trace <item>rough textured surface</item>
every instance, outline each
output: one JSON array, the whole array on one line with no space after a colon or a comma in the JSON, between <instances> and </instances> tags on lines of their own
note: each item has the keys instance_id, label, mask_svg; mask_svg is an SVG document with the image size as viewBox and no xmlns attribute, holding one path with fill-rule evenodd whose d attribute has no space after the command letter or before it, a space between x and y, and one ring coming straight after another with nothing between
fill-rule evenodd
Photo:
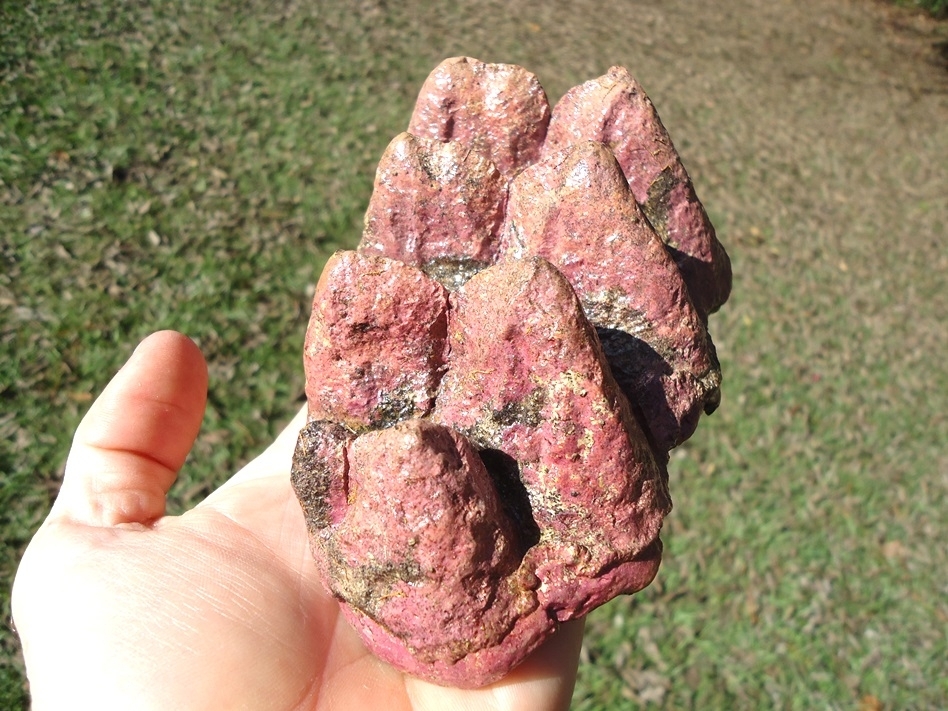
<instances>
[{"instance_id":1,"label":"rough textured surface","mask_svg":"<svg viewBox=\"0 0 948 711\"><path fill-rule=\"evenodd\" d=\"M714 229L694 190L693 185L655 108L643 89L624 67L612 67L607 74L571 89L555 104L542 154L548 155L579 141L595 140L608 146L620 164L635 197L651 223L670 249L687 284L694 304L703 318L715 311L727 300L731 287L731 268L728 256L716 237Z\"/></svg>"},{"instance_id":2,"label":"rough textured surface","mask_svg":"<svg viewBox=\"0 0 948 711\"><path fill-rule=\"evenodd\" d=\"M384 255L421 268L430 275L440 280L446 275L461 275L460 279L445 278L443 284L455 288L477 271L493 263L497 257L499 231L503 220L507 183L492 162L483 154L461 143L419 138L403 132L392 141L381 158L376 175L374 188L365 219L365 228L359 248L363 253Z\"/></svg>"},{"instance_id":3,"label":"rough textured surface","mask_svg":"<svg viewBox=\"0 0 948 711\"><path fill-rule=\"evenodd\" d=\"M453 140L475 149L490 158L504 176L509 178L538 159L550 117L549 101L536 76L517 65L485 63L469 57L456 57L444 61L432 71L421 89L408 129L410 134L445 141Z\"/></svg>"},{"instance_id":4,"label":"rough textured surface","mask_svg":"<svg viewBox=\"0 0 948 711\"><path fill-rule=\"evenodd\" d=\"M637 559L658 537L663 517L670 507L664 476L606 365L594 331L567 280L544 259L508 260L475 276L453 299L449 368L441 385L433 418L465 433L480 449L495 453L498 464L506 462L508 500L517 501L516 490L522 486L526 495L520 520L531 520L536 527L536 542L526 555L525 566L540 579L540 603L561 620L582 615L621 592L635 592L650 582L657 569L658 555L643 562Z\"/></svg>"},{"instance_id":5,"label":"rough textured surface","mask_svg":"<svg viewBox=\"0 0 948 711\"><path fill-rule=\"evenodd\" d=\"M498 676L510 668L510 650L522 656L549 634L551 624L538 605L535 593L516 575L525 548L519 533L503 513L498 494L475 448L458 432L430 421L413 419L355 438L336 425L315 420L304 428L293 474L294 487L310 505L314 550L319 565L348 618L378 655L405 669L452 684L467 685Z\"/></svg>"},{"instance_id":6,"label":"rough textured surface","mask_svg":"<svg viewBox=\"0 0 948 711\"><path fill-rule=\"evenodd\" d=\"M433 410L424 420L406 410L403 419L365 432L366 415L339 425L339 416L311 406L311 420L300 435L291 478L306 515L316 561L347 616L375 654L410 672L448 685L479 686L494 681L520 662L563 621L580 616L618 594L635 592L652 581L661 559L660 525L670 507L665 474L610 373L595 333L568 281L545 259L506 260L477 274L451 298L447 352ZM343 252L335 257L318 289L316 302L362 304L359 289L347 287L351 276L362 278L390 260ZM351 334L364 315L359 308L316 308L310 332ZM378 313L378 319L399 324L398 333L421 333L431 321L426 310L413 310L417 323ZM332 377L334 364L326 357L307 360L307 378ZM401 264L399 273L420 291L436 291L437 283ZM392 342L375 341L378 362L386 360Z\"/></svg>"},{"instance_id":7,"label":"rough textured surface","mask_svg":"<svg viewBox=\"0 0 948 711\"><path fill-rule=\"evenodd\" d=\"M651 104L623 69L575 89L562 100L556 134L543 146L550 114L546 96L533 75L520 68L457 57L444 62L427 78L407 132L395 138L380 162L359 251L335 254L316 288L304 356L310 417L295 451L292 481L306 518L315 558L343 613L373 652L401 669L442 684L473 687L493 683L517 665L564 621L580 617L617 595L636 592L652 582L661 561L660 527L671 506L665 468L669 450L691 436L700 415L719 404L720 369L706 327L707 315L728 296L731 269Z\"/></svg>"},{"instance_id":8,"label":"rough textured surface","mask_svg":"<svg viewBox=\"0 0 948 711\"><path fill-rule=\"evenodd\" d=\"M304 346L304 365L310 419L332 419L355 429L385 426L409 417L424 415L430 410L441 373L447 324L447 292L418 269L384 257L362 256L352 252L340 252L329 260L315 290L312 312Z\"/></svg>"},{"instance_id":9,"label":"rough textured surface","mask_svg":"<svg viewBox=\"0 0 948 711\"><path fill-rule=\"evenodd\" d=\"M553 154L522 172L511 184L504 234L504 253L511 257L535 254L551 261L573 285L589 317L598 328L613 372L632 402L638 406L657 445L665 452L691 436L704 409L716 407L719 400L720 370L702 319L693 307L681 273L637 205L610 149L594 141L582 141Z\"/></svg>"}]
</instances>

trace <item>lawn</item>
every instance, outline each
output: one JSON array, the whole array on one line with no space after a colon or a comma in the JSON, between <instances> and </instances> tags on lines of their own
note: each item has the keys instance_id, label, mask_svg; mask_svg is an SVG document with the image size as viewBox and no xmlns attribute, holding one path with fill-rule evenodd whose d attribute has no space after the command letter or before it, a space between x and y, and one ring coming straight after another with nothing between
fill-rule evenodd
<instances>
[{"instance_id":1,"label":"lawn","mask_svg":"<svg viewBox=\"0 0 948 711\"><path fill-rule=\"evenodd\" d=\"M327 255L357 242L377 160L391 137L405 128L420 82L441 58L462 54L524 65L539 76L553 101L571 86L623 63L642 81L659 110L734 261L733 299L710 322L725 376L723 404L671 458L674 511L665 524L665 560L656 582L639 595L614 601L592 614L573 706L578 710L625 708L937 709L948 706L948 332L948 247L948 73L933 45L948 41L946 26L911 10L867 2L741 0L724 5L645 1L616 4L608 16L596 3L420 3L230 0L125 3L10 0L0 5L0 603L9 622L9 589L19 556L56 495L72 430L93 399L143 336L162 327L182 330L199 343L210 365L209 407L199 441L171 496L171 510L181 511L205 495L262 448L302 402L301 346L312 290ZM18 708L27 701L15 633L0 629L0 708Z\"/></svg>"}]
</instances>

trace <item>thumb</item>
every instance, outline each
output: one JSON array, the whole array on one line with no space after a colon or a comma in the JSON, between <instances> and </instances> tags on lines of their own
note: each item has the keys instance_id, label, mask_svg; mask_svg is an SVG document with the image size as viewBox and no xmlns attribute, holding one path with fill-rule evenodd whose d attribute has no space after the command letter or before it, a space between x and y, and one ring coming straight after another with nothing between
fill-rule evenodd
<instances>
[{"instance_id":1,"label":"thumb","mask_svg":"<svg viewBox=\"0 0 948 711\"><path fill-rule=\"evenodd\" d=\"M187 337L172 331L154 333L144 340L94 403L77 429L67 461L62 487L49 518L102 527L129 523L149 524L165 514L165 498L196 438L205 409L207 386L207 366L197 346Z\"/></svg>"}]
</instances>

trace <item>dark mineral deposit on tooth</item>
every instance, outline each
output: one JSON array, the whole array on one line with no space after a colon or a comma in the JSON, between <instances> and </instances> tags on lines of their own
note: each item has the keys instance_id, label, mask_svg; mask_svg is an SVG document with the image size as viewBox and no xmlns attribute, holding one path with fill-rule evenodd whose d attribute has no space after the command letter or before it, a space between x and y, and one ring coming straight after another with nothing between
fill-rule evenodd
<instances>
[{"instance_id":1,"label":"dark mineral deposit on tooth","mask_svg":"<svg viewBox=\"0 0 948 711\"><path fill-rule=\"evenodd\" d=\"M613 373L633 404L637 405L657 446L666 452L692 435L701 412L715 407L719 399L720 370L702 319L692 305L680 271L634 200L619 165L607 147L594 141L581 141L550 155L517 176L511 183L503 237L506 256L540 255L554 264L575 288L592 323L596 324Z\"/></svg>"},{"instance_id":2,"label":"dark mineral deposit on tooth","mask_svg":"<svg viewBox=\"0 0 948 711\"><path fill-rule=\"evenodd\" d=\"M489 157L505 177L509 178L538 159L550 117L549 103L543 89L535 75L516 65L487 63L468 57L456 57L444 61L429 75L420 92L407 131L417 136L445 141L456 141L473 148Z\"/></svg>"},{"instance_id":3,"label":"dark mineral deposit on tooth","mask_svg":"<svg viewBox=\"0 0 948 711\"><path fill-rule=\"evenodd\" d=\"M715 311L727 300L731 287L731 265L727 254L717 239L713 226L695 193L694 187L654 106L638 82L623 67L612 67L607 74L570 89L554 107L543 152L546 156L578 141L593 140L607 145L616 157L639 204L673 255L688 285L692 300L702 318Z\"/></svg>"},{"instance_id":4,"label":"dark mineral deposit on tooth","mask_svg":"<svg viewBox=\"0 0 948 711\"><path fill-rule=\"evenodd\" d=\"M332 256L316 288L303 352L309 419L299 436L291 473L319 571L345 617L373 653L402 671L448 686L477 687L495 682L516 667L565 621L581 617L618 594L637 592L652 582L662 558L661 525L671 506L666 469L668 451L691 435L702 411L710 413L719 403L720 369L707 330L707 316L728 297L731 267L652 104L626 71L618 68L572 90L557 104L546 145L550 106L535 76L519 67L456 57L439 64L422 87L408 131L394 138L379 165L359 250Z\"/></svg>"},{"instance_id":5,"label":"dark mineral deposit on tooth","mask_svg":"<svg viewBox=\"0 0 948 711\"><path fill-rule=\"evenodd\" d=\"M374 189L365 218L365 228L359 248L362 253L383 255L418 267L454 290L475 273L497 260L498 236L503 219L507 182L487 156L461 143L419 138L403 132L392 141L381 158L376 175Z\"/></svg>"},{"instance_id":6,"label":"dark mineral deposit on tooth","mask_svg":"<svg viewBox=\"0 0 948 711\"><path fill-rule=\"evenodd\" d=\"M347 481L347 448L355 437L354 433L342 425L333 422L317 420L309 422L299 435L294 455L291 473L291 482L302 507L313 546L314 555L321 552L318 542L319 533L342 519L347 505L348 486ZM319 563L325 560L317 555Z\"/></svg>"},{"instance_id":7,"label":"dark mineral deposit on tooth","mask_svg":"<svg viewBox=\"0 0 948 711\"><path fill-rule=\"evenodd\" d=\"M421 416L430 411L442 372L447 322L447 291L418 269L384 257L361 255L355 252L339 252L329 260L315 290L311 315L304 345L304 366L310 419L335 420L355 430L383 426L411 417Z\"/></svg>"}]
</instances>

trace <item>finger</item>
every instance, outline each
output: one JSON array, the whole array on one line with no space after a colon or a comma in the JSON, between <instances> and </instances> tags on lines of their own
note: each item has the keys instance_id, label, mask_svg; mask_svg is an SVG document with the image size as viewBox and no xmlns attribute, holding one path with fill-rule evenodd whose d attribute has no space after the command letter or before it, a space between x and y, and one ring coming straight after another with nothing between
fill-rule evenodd
<instances>
[{"instance_id":1,"label":"finger","mask_svg":"<svg viewBox=\"0 0 948 711\"><path fill-rule=\"evenodd\" d=\"M562 623L556 633L507 678L494 686L494 697L500 708L516 709L525 708L565 710L569 707L575 685L585 628L585 617Z\"/></svg>"},{"instance_id":2,"label":"finger","mask_svg":"<svg viewBox=\"0 0 948 711\"><path fill-rule=\"evenodd\" d=\"M153 334L144 340L94 403L77 429L67 461L63 485L50 516L95 526L111 526L130 523L149 524L164 515L166 495L194 442L203 417L207 390L207 368L202 354L191 340L176 332L164 331Z\"/></svg>"},{"instance_id":3,"label":"finger","mask_svg":"<svg viewBox=\"0 0 948 711\"><path fill-rule=\"evenodd\" d=\"M563 623L554 635L545 642L505 678L487 687L461 690L438 686L418 679L406 678L405 687L414 708L423 711L446 708L465 709L533 709L549 711L567 709L574 689L586 620L580 619Z\"/></svg>"}]
</instances>

